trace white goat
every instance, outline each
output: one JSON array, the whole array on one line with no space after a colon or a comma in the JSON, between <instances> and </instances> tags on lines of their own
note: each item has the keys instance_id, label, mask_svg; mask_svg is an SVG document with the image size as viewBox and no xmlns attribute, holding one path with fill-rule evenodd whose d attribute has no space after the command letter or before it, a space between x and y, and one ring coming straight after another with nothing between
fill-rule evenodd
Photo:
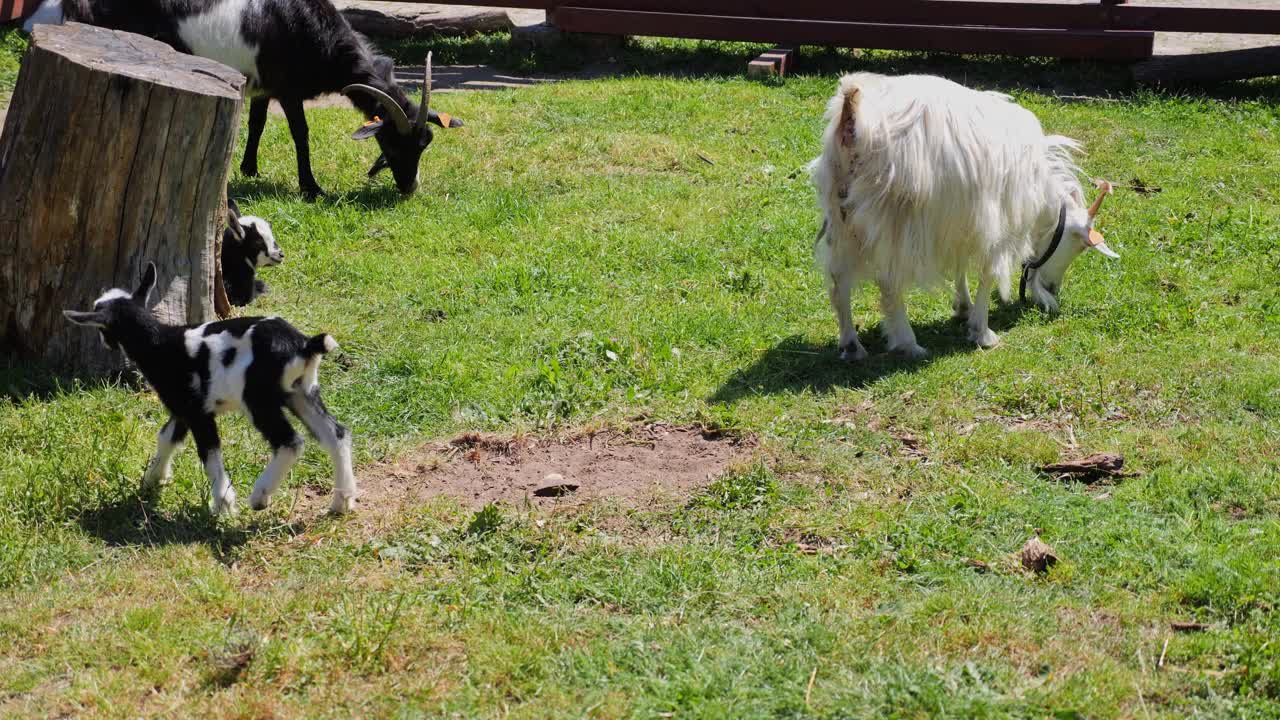
<instances>
[{"instance_id":1,"label":"white goat","mask_svg":"<svg viewBox=\"0 0 1280 720\"><path fill-rule=\"evenodd\" d=\"M879 286L888 348L915 359L928 354L917 342L907 317L903 292L913 285L932 285L954 277L956 318L967 319L969 338L983 348L996 345L999 339L988 327L989 295L997 283L1003 300L1008 301L1011 265L1024 260L1023 293L1029 283L1034 301L1047 311L1057 311L1060 286L1069 262L1089 247L1116 258L1091 223L1109 187L1106 183L1093 206L1087 208L1072 153L1080 148L1071 138L1044 134L1037 117L1000 93L975 91L941 78L929 76L888 76L860 73L844 76L828 107L822 154L809 165L824 218L814 252L830 283L829 297L838 319L840 356L849 361L867 357L852 320L849 297L854 284L873 279ZM965 272L976 262L980 276L977 296L971 304Z\"/></svg>"}]
</instances>

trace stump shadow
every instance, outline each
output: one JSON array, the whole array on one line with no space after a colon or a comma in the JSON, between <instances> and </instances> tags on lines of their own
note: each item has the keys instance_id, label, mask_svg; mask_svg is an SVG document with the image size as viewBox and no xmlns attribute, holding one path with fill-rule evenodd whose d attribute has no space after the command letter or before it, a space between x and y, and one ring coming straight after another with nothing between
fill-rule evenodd
<instances>
[{"instance_id":1,"label":"stump shadow","mask_svg":"<svg viewBox=\"0 0 1280 720\"><path fill-rule=\"evenodd\" d=\"M958 320L946 319L913 326L918 342L930 352L925 358L911 360L886 350L879 324L859 331L860 337L870 354L866 360L851 363L840 360L832 321L833 336L827 343L816 344L798 335L782 339L748 367L739 369L708 398L709 403L733 404L745 397L806 392L825 394L837 389L856 389L865 387L886 376L920 370L940 358L955 354L980 351L967 337L966 326ZM1010 329L1030 306L1016 302L991 306L990 322L991 328L999 333Z\"/></svg>"}]
</instances>

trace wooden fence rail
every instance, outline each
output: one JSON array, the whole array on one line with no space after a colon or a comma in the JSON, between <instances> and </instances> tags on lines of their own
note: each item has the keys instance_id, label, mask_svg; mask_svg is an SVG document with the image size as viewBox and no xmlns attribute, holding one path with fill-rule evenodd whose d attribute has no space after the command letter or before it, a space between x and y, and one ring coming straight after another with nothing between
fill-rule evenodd
<instances>
[{"instance_id":1,"label":"wooden fence rail","mask_svg":"<svg viewBox=\"0 0 1280 720\"><path fill-rule=\"evenodd\" d=\"M895 49L912 49L1128 60L1150 57L1155 31L1266 34L1280 34L1280 0L1271 7L1234 7L1226 0L1220 8L1130 4L1124 0L1036 3L965 0L497 0L444 0L444 4L471 4L545 9L551 22L566 31Z\"/></svg>"}]
</instances>

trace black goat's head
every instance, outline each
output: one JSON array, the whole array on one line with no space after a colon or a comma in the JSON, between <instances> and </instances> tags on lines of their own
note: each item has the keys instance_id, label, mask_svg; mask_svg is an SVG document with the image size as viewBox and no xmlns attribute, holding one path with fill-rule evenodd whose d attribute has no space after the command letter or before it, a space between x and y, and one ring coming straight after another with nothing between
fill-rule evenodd
<instances>
[{"instance_id":1,"label":"black goat's head","mask_svg":"<svg viewBox=\"0 0 1280 720\"><path fill-rule=\"evenodd\" d=\"M365 84L352 84L343 89L344 94L362 93L376 101L386 117L379 115L368 121L353 133L353 139L376 138L382 152L368 172L369 177L376 176L382 169L391 168L398 189L405 194L411 194L417 189L419 161L423 153L433 140L433 133L427 121L446 128L462 127L463 122L446 114L435 112L429 108L432 72L431 55L427 56L424 71L422 101L415 118L411 119L399 102L382 90ZM394 77L388 77L388 83L394 83Z\"/></svg>"},{"instance_id":2,"label":"black goat's head","mask_svg":"<svg viewBox=\"0 0 1280 720\"><path fill-rule=\"evenodd\" d=\"M64 317L76 324L98 329L103 344L111 351L119 347L121 337L139 326L138 318L149 314L146 309L152 291L157 281L157 270L153 262L148 262L139 285L133 292L118 288L109 290L96 300L91 311L63 310Z\"/></svg>"}]
</instances>

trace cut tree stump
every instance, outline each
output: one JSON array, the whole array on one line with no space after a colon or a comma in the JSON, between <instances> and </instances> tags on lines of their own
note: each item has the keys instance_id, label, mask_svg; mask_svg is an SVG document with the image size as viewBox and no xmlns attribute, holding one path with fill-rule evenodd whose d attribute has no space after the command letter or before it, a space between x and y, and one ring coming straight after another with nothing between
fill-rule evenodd
<instances>
[{"instance_id":1,"label":"cut tree stump","mask_svg":"<svg viewBox=\"0 0 1280 720\"><path fill-rule=\"evenodd\" d=\"M164 43L135 34L72 23L37 26L22 65L0 140L0 354L42 362L56 370L90 374L112 373L124 368L120 354L106 350L95 333L67 322L60 312L65 308L86 309L108 288L135 288L147 261L155 261L160 277L151 301L158 317L170 323L204 322L230 307L219 287L221 231L226 219L226 187L238 129L244 76L220 63L177 52Z\"/></svg>"}]
</instances>

